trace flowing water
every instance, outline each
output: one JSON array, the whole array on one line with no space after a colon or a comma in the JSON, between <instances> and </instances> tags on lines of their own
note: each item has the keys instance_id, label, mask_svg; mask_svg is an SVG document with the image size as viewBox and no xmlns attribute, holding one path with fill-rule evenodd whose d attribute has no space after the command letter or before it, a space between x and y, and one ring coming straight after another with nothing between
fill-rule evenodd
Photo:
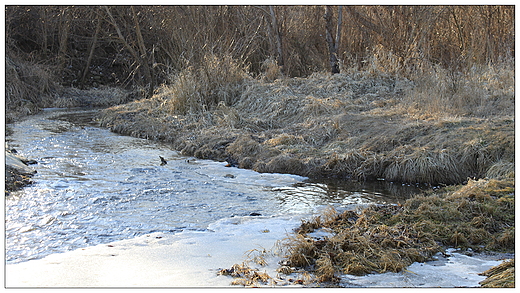
<instances>
[{"instance_id":1,"label":"flowing water","mask_svg":"<svg viewBox=\"0 0 520 293\"><path fill-rule=\"evenodd\" d=\"M269 216L296 214L307 216L328 205L339 207L371 203L399 203L417 191L417 188L381 182L365 183L327 182L308 181L303 177L285 174L262 174L249 170L225 167L225 163L184 157L178 154L167 144L115 134L106 129L100 128L91 120L96 110L80 110L48 109L39 114L10 126L14 133L7 138L9 146L18 150L21 155L38 161L38 165L31 165L37 172L33 178L34 184L5 198L6 260L8 264L18 263L84 247L132 238L155 232L176 233L183 231L206 231L211 224L226 218L260 215ZM165 165L160 165L159 155L169 162Z\"/></svg>"}]
</instances>

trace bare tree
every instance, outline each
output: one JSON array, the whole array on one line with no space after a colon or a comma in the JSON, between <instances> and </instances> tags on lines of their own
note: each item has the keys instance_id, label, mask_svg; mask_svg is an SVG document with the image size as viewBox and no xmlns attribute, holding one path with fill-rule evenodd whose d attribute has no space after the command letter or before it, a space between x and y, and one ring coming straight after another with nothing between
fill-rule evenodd
<instances>
[{"instance_id":1,"label":"bare tree","mask_svg":"<svg viewBox=\"0 0 520 293\"><path fill-rule=\"evenodd\" d=\"M61 16L59 30L60 28L59 37L59 67L64 68L66 60L67 50L68 44L67 44L69 36L70 27L71 19L69 9L70 8L66 6L61 8Z\"/></svg>"},{"instance_id":2,"label":"bare tree","mask_svg":"<svg viewBox=\"0 0 520 293\"><path fill-rule=\"evenodd\" d=\"M101 24L102 20L101 21L100 12L99 14L98 12L96 22L97 20L96 27L92 40L92 43L89 52L86 63L81 79L81 84L84 85L86 77L88 73L90 65L91 64L94 53L94 51L97 45L98 36L101 28Z\"/></svg>"}]
</instances>

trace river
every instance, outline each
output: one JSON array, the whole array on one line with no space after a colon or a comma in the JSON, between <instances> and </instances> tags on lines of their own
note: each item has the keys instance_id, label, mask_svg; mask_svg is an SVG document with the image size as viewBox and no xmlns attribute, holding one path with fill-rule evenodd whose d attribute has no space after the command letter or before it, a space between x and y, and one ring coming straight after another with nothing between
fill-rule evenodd
<instances>
[{"instance_id":1,"label":"river","mask_svg":"<svg viewBox=\"0 0 520 293\"><path fill-rule=\"evenodd\" d=\"M225 163L182 156L165 143L119 135L99 127L92 119L97 110L89 109L46 109L41 113L9 126L14 132L6 138L10 146L18 150L21 155L39 162L31 166L38 172L33 178L34 184L5 198L6 264L15 264L43 258L47 256L127 239L137 238L156 233L175 235L185 232L201 232L214 231L211 226L231 219L293 217L294 221L288 221L284 231L292 230L301 218L308 218L329 205L339 209L371 203L401 203L419 189L386 182L359 183L335 181L311 181L299 176L287 174L262 174L249 170L225 167ZM159 156L164 157L168 163L162 166Z\"/></svg>"}]
</instances>

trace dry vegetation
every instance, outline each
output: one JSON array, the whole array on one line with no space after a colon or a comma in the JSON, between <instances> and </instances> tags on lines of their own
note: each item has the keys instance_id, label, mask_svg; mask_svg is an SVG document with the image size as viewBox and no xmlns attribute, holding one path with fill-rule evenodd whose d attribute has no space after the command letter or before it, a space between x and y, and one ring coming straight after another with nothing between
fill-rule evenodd
<instances>
[{"instance_id":1,"label":"dry vegetation","mask_svg":"<svg viewBox=\"0 0 520 293\"><path fill-rule=\"evenodd\" d=\"M515 267L515 260L514 259L503 262L501 265L492 268L480 274L489 277L480 283L482 287L489 288L515 288L515 273L514 275Z\"/></svg>"},{"instance_id":2,"label":"dry vegetation","mask_svg":"<svg viewBox=\"0 0 520 293\"><path fill-rule=\"evenodd\" d=\"M514 191L514 180L479 179L470 181L465 185L447 187L437 192L430 191L407 200L403 205L374 205L367 208L339 212L331 207L315 218L305 221L279 245L285 257L278 272L288 275L305 270L312 273L304 282L299 278L272 279L271 282L286 282L312 286L337 283L342 274L361 275L372 273L399 272L414 262L424 262L433 259L436 253L443 253L447 247L455 247L472 254L488 251L496 251L514 253L515 249L514 212L515 208ZM514 258L481 274L490 277L481 283L483 287L514 287ZM224 274L238 278L234 283L247 286L267 284L256 282L258 270L253 270L246 264L232 266L232 270L223 270ZM310 233L318 231L327 231L329 236L314 236ZM239 268L247 273L237 273Z\"/></svg>"},{"instance_id":3,"label":"dry vegetation","mask_svg":"<svg viewBox=\"0 0 520 293\"><path fill-rule=\"evenodd\" d=\"M6 57L6 94L5 98L6 106L6 122L10 123L21 117L37 113L42 108L54 107L59 108L86 107L106 107L129 102L140 94L119 88L103 86L99 88L81 89L60 86L56 81L58 79L53 75L50 67L38 64L34 64L19 60Z\"/></svg>"},{"instance_id":4,"label":"dry vegetation","mask_svg":"<svg viewBox=\"0 0 520 293\"><path fill-rule=\"evenodd\" d=\"M250 78L231 62L211 57L206 64L197 70L189 68L178 75L172 84L161 87L153 97L104 110L100 118L101 124L121 133L170 142L185 155L235 162L240 168L249 168L262 172L294 173L312 177L339 177L359 180L381 178L391 181L437 184L462 183L469 178L514 177L514 68L504 63L499 71L493 66L479 69L478 79L473 73L460 77L458 90L449 90L447 83L453 82L440 72L414 81L375 71L363 72L353 71L332 75L327 73L315 74L306 78L283 78L270 82ZM430 96L422 102L419 97L427 92ZM226 81L218 72L228 72ZM215 73L214 78L207 77L210 72Z\"/></svg>"},{"instance_id":5,"label":"dry vegetation","mask_svg":"<svg viewBox=\"0 0 520 293\"><path fill-rule=\"evenodd\" d=\"M294 266L312 266L321 281L333 281L337 271L360 274L368 272L399 271L412 262L426 260L442 246L472 247L476 249L509 249L514 238L514 95L514 6L261 6L6 6L6 116L8 122L20 116L35 113L40 107L115 106L100 112L99 123L118 133L168 142L185 155L227 161L240 167L265 172L293 173L316 178L334 177L358 180L383 179L389 181L432 184L468 184L457 192L453 190L410 199L403 207L387 206L323 217L309 221L288 245L298 252L289 257ZM306 229L317 229L321 224L335 230L336 236L320 242L305 237ZM251 275L255 282L237 281L244 285L268 281L264 275L237 266L228 274ZM331 75L335 65L341 73Z\"/></svg>"}]
</instances>

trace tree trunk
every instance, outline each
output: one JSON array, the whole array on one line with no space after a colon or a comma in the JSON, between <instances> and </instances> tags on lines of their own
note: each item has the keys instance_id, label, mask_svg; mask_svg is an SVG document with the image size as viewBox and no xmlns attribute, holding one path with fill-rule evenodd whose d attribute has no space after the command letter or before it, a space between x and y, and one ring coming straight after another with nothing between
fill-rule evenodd
<instances>
[{"instance_id":1,"label":"tree trunk","mask_svg":"<svg viewBox=\"0 0 520 293\"><path fill-rule=\"evenodd\" d=\"M343 6L340 5L338 8L338 18L336 31L335 50L336 54L338 54L339 50L339 46L341 42L341 33L342 15Z\"/></svg>"},{"instance_id":2,"label":"tree trunk","mask_svg":"<svg viewBox=\"0 0 520 293\"><path fill-rule=\"evenodd\" d=\"M41 19L40 23L42 23L42 51L44 58L47 58L48 42L48 27L47 14L46 9L48 8L45 6L41 6L39 7L40 11Z\"/></svg>"},{"instance_id":3,"label":"tree trunk","mask_svg":"<svg viewBox=\"0 0 520 293\"><path fill-rule=\"evenodd\" d=\"M68 38L70 27L70 19L68 9L68 7L64 7L61 11L60 29L59 40L59 64L60 68L64 68L66 59Z\"/></svg>"},{"instance_id":4,"label":"tree trunk","mask_svg":"<svg viewBox=\"0 0 520 293\"><path fill-rule=\"evenodd\" d=\"M276 46L277 58L278 64L281 68L282 73L284 73L284 59L282 47L282 37L280 33L277 20L273 6L269 6L271 19L271 24L273 36Z\"/></svg>"},{"instance_id":5,"label":"tree trunk","mask_svg":"<svg viewBox=\"0 0 520 293\"><path fill-rule=\"evenodd\" d=\"M86 76L88 72L93 56L94 51L97 44L97 41L101 26L101 19L99 13L97 17L97 22L95 32L93 37L92 44L90 49L89 54L81 79L81 84L85 83Z\"/></svg>"},{"instance_id":6,"label":"tree trunk","mask_svg":"<svg viewBox=\"0 0 520 293\"><path fill-rule=\"evenodd\" d=\"M149 87L147 96L148 98L152 97L154 88L154 78L152 70L149 63L149 60L144 41L142 35L138 19L133 6L131 6L131 9L134 20L139 49L141 54L140 55L140 62L143 67L147 81Z\"/></svg>"},{"instance_id":7,"label":"tree trunk","mask_svg":"<svg viewBox=\"0 0 520 293\"><path fill-rule=\"evenodd\" d=\"M325 20L326 35L325 35L329 50L329 61L331 69L332 74L340 73L338 60L337 56L337 52L338 46L337 41L334 40L333 35L332 12L332 6L325 6L325 12L324 16ZM339 34L339 26L338 30L337 34ZM338 20L338 24L341 22Z\"/></svg>"}]
</instances>

